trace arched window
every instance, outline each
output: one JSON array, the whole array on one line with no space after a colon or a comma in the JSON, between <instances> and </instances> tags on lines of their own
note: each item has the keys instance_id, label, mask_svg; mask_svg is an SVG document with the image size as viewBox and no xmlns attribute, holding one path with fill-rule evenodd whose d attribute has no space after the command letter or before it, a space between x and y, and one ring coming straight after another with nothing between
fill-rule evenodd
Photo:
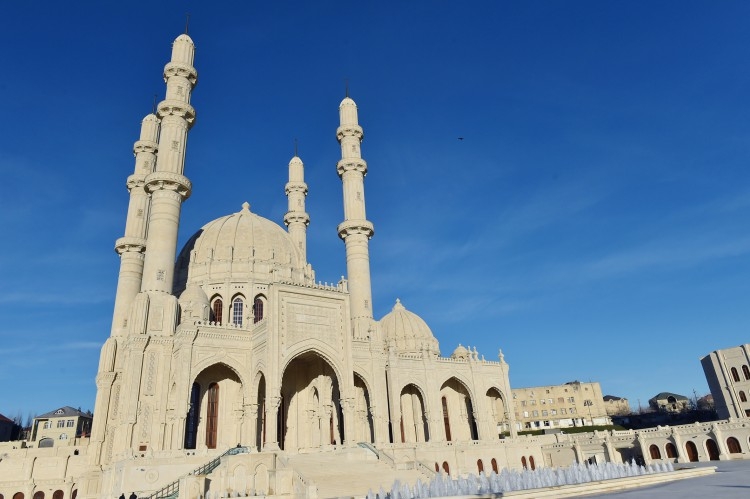
<instances>
[{"instance_id":1,"label":"arched window","mask_svg":"<svg viewBox=\"0 0 750 499\"><path fill-rule=\"evenodd\" d=\"M438 463L436 461L435 464L435 472L438 473L440 472L440 467Z\"/></svg>"},{"instance_id":2,"label":"arched window","mask_svg":"<svg viewBox=\"0 0 750 499\"><path fill-rule=\"evenodd\" d=\"M529 462L531 470L535 470L535 464L534 457L532 456L529 457Z\"/></svg>"},{"instance_id":3,"label":"arched window","mask_svg":"<svg viewBox=\"0 0 750 499\"><path fill-rule=\"evenodd\" d=\"M744 391L740 391L739 393L739 397L741 402L747 402L747 398L745 393Z\"/></svg>"},{"instance_id":4,"label":"arched window","mask_svg":"<svg viewBox=\"0 0 750 499\"><path fill-rule=\"evenodd\" d=\"M735 382L739 382L740 380L740 378L737 369L734 367L731 368L732 377Z\"/></svg>"},{"instance_id":5,"label":"arched window","mask_svg":"<svg viewBox=\"0 0 750 499\"><path fill-rule=\"evenodd\" d=\"M206 446L210 449L215 449L217 444L217 436L219 409L219 385L216 383L211 383L208 388L207 399L208 397L206 419Z\"/></svg>"},{"instance_id":6,"label":"arched window","mask_svg":"<svg viewBox=\"0 0 750 499\"><path fill-rule=\"evenodd\" d=\"M655 459L656 460L661 459L661 456L660 451L657 445L652 444L649 448L650 455L651 459Z\"/></svg>"},{"instance_id":7,"label":"arched window","mask_svg":"<svg viewBox=\"0 0 750 499\"><path fill-rule=\"evenodd\" d=\"M750 369L747 365L743 365L742 368L745 380L750 380Z\"/></svg>"},{"instance_id":8,"label":"arched window","mask_svg":"<svg viewBox=\"0 0 750 499\"><path fill-rule=\"evenodd\" d=\"M44 499L45 494L44 493L43 491L38 491L34 493L33 498L34 499Z\"/></svg>"},{"instance_id":9,"label":"arched window","mask_svg":"<svg viewBox=\"0 0 750 499\"><path fill-rule=\"evenodd\" d=\"M525 456L522 456L521 460L522 468L527 469L527 460Z\"/></svg>"},{"instance_id":10,"label":"arched window","mask_svg":"<svg viewBox=\"0 0 750 499\"><path fill-rule=\"evenodd\" d=\"M677 453L675 445L671 443L667 443L666 445L666 449L667 457L670 458L678 458Z\"/></svg>"},{"instance_id":11,"label":"arched window","mask_svg":"<svg viewBox=\"0 0 750 499\"><path fill-rule=\"evenodd\" d=\"M220 323L223 321L223 301L219 298L214 300L212 307L212 315L211 320Z\"/></svg>"},{"instance_id":12,"label":"arched window","mask_svg":"<svg viewBox=\"0 0 750 499\"><path fill-rule=\"evenodd\" d=\"M737 454L741 453L741 450L739 442L736 438L730 436L727 440L727 448L730 454Z\"/></svg>"},{"instance_id":13,"label":"arched window","mask_svg":"<svg viewBox=\"0 0 750 499\"><path fill-rule=\"evenodd\" d=\"M233 300L232 307L232 323L238 326L242 326L243 322L243 301L241 297L237 297Z\"/></svg>"},{"instance_id":14,"label":"arched window","mask_svg":"<svg viewBox=\"0 0 750 499\"><path fill-rule=\"evenodd\" d=\"M13 495L13 499L24 499L24 494L22 492L18 492Z\"/></svg>"},{"instance_id":15,"label":"arched window","mask_svg":"<svg viewBox=\"0 0 750 499\"><path fill-rule=\"evenodd\" d=\"M77 489L72 490L71 499L76 499L77 497L77 493L78 493Z\"/></svg>"},{"instance_id":16,"label":"arched window","mask_svg":"<svg viewBox=\"0 0 750 499\"><path fill-rule=\"evenodd\" d=\"M442 467L443 467L443 471L447 474L450 474L450 470L447 461L444 461Z\"/></svg>"},{"instance_id":17,"label":"arched window","mask_svg":"<svg viewBox=\"0 0 750 499\"><path fill-rule=\"evenodd\" d=\"M44 438L39 441L38 448L49 447L53 447L54 445L54 440L51 438Z\"/></svg>"},{"instance_id":18,"label":"arched window","mask_svg":"<svg viewBox=\"0 0 750 499\"><path fill-rule=\"evenodd\" d=\"M64 495L63 491L58 489L53 494L53 499L63 499Z\"/></svg>"},{"instance_id":19,"label":"arched window","mask_svg":"<svg viewBox=\"0 0 750 499\"><path fill-rule=\"evenodd\" d=\"M481 459L480 458L477 462L478 473L482 473L484 470L483 463Z\"/></svg>"},{"instance_id":20,"label":"arched window","mask_svg":"<svg viewBox=\"0 0 750 499\"><path fill-rule=\"evenodd\" d=\"M262 298L259 296L254 299L253 308L253 315L254 317L253 322L256 323L260 321L264 318L264 303Z\"/></svg>"},{"instance_id":21,"label":"arched window","mask_svg":"<svg viewBox=\"0 0 750 499\"><path fill-rule=\"evenodd\" d=\"M498 467L497 462L495 458L492 458L491 463L492 468L493 472L498 473Z\"/></svg>"}]
</instances>

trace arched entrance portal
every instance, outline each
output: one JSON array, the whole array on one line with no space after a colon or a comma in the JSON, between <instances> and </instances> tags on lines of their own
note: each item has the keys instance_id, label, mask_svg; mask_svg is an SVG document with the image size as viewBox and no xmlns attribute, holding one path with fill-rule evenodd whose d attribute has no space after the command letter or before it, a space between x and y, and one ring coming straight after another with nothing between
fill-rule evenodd
<instances>
[{"instance_id":1,"label":"arched entrance portal","mask_svg":"<svg viewBox=\"0 0 750 499\"><path fill-rule=\"evenodd\" d=\"M487 391L486 395L488 400L492 416L492 421L494 425L493 431L495 431L499 438L501 433L508 430L507 408L506 408L504 400L500 392L496 388L492 388Z\"/></svg>"},{"instance_id":2,"label":"arched entrance portal","mask_svg":"<svg viewBox=\"0 0 750 499\"><path fill-rule=\"evenodd\" d=\"M337 445L343 443L344 424L340 398L339 382L333 369L327 361L314 352L307 352L297 357L288 364L282 377L281 402L279 409L279 444L283 450L315 448L327 445Z\"/></svg>"},{"instance_id":3,"label":"arched entrance portal","mask_svg":"<svg viewBox=\"0 0 750 499\"><path fill-rule=\"evenodd\" d=\"M697 462L698 460L698 454L696 445L692 441L688 441L686 444L686 449L689 461L692 462Z\"/></svg>"},{"instance_id":4,"label":"arched entrance portal","mask_svg":"<svg viewBox=\"0 0 750 499\"><path fill-rule=\"evenodd\" d=\"M232 408L243 406L242 384L236 373L230 368L224 364L215 364L203 370L195 379L190 392L190 404L185 427L185 448L198 448L219 449L232 447L241 442L241 420Z\"/></svg>"},{"instance_id":5,"label":"arched entrance portal","mask_svg":"<svg viewBox=\"0 0 750 499\"><path fill-rule=\"evenodd\" d=\"M444 398L443 404L444 416L446 431L446 440L452 440L461 441L478 439L477 428L470 394L464 385L459 382L456 378L449 378L442 386L440 392L441 398Z\"/></svg>"},{"instance_id":6,"label":"arched entrance portal","mask_svg":"<svg viewBox=\"0 0 750 499\"><path fill-rule=\"evenodd\" d=\"M374 442L374 433L369 394L363 379L355 373L354 375L355 403L354 414L356 419L353 427L354 437L357 442Z\"/></svg>"},{"instance_id":7,"label":"arched entrance portal","mask_svg":"<svg viewBox=\"0 0 750 499\"><path fill-rule=\"evenodd\" d=\"M706 442L706 446L710 460L714 461L718 461L720 459L719 455L719 451L717 443L712 439L709 438Z\"/></svg>"},{"instance_id":8,"label":"arched entrance portal","mask_svg":"<svg viewBox=\"0 0 750 499\"><path fill-rule=\"evenodd\" d=\"M400 442L422 442L429 441L429 432L425 409L424 401L420 391L415 385L409 384L402 389L400 397L400 409L401 413L400 426Z\"/></svg>"}]
</instances>

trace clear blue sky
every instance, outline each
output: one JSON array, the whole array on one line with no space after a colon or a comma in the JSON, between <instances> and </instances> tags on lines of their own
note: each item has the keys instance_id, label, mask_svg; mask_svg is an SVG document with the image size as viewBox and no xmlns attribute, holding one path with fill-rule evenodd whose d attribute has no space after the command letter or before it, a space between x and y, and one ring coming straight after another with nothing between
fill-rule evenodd
<instances>
[{"instance_id":1,"label":"clear blue sky","mask_svg":"<svg viewBox=\"0 0 750 499\"><path fill-rule=\"evenodd\" d=\"M162 69L190 11L199 82L192 99L199 118L190 134L186 171L195 188L183 209L180 244L209 220L237 211L246 199L254 211L280 224L287 205L283 190L295 137L306 169L309 214L308 255L320 281L336 281L345 271L344 248L335 227L343 219L340 181L334 168L340 152L334 135L346 77L366 133L362 152L370 167L366 182L367 210L377 230L370 247L376 317L387 314L397 297L430 324L446 356L460 343L473 346L491 360L502 347L515 388L594 379L606 393L628 398L635 407L660 391L702 395L709 391L698 359L712 350L750 342L750 3L741 1L295 2L7 2L0 7L0 314L0 414L41 413L65 405L93 409L99 348L108 336L119 262L112 245L123 233L128 196L124 181L133 170L132 145L156 92L163 99Z\"/></svg>"}]
</instances>

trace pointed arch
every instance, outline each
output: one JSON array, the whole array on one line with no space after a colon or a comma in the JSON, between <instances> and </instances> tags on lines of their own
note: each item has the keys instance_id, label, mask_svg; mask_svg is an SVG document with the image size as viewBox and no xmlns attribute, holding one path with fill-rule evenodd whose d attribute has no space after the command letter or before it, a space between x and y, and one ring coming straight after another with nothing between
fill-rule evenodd
<instances>
[{"instance_id":1,"label":"pointed arch","mask_svg":"<svg viewBox=\"0 0 750 499\"><path fill-rule=\"evenodd\" d=\"M427 416L427 412L424 393L420 387L412 382L403 387L399 395L400 417L399 423L400 427L400 441L412 443L419 442L427 442L430 438L430 430Z\"/></svg>"},{"instance_id":2,"label":"pointed arch","mask_svg":"<svg viewBox=\"0 0 750 499\"><path fill-rule=\"evenodd\" d=\"M727 440L727 449L730 454L738 454L742 452L740 444L738 440L734 437L729 437Z\"/></svg>"},{"instance_id":3,"label":"pointed arch","mask_svg":"<svg viewBox=\"0 0 750 499\"><path fill-rule=\"evenodd\" d=\"M666 444L666 453L668 458L672 458L673 459L678 457L676 446L672 443L670 442Z\"/></svg>"},{"instance_id":4,"label":"pointed arch","mask_svg":"<svg viewBox=\"0 0 750 499\"><path fill-rule=\"evenodd\" d=\"M223 301L220 295L215 295L211 300L211 307L210 314L211 312L210 321L217 323L223 323L225 322L223 318L224 306Z\"/></svg>"},{"instance_id":5,"label":"pointed arch","mask_svg":"<svg viewBox=\"0 0 750 499\"><path fill-rule=\"evenodd\" d=\"M374 430L373 417L371 407L370 391L365 379L355 371L353 374L353 383L355 392L354 399L355 407L354 405L355 418L353 431L356 433L356 441L374 443Z\"/></svg>"},{"instance_id":6,"label":"pointed arch","mask_svg":"<svg viewBox=\"0 0 750 499\"><path fill-rule=\"evenodd\" d=\"M661 454L660 450L658 446L654 444L652 444L649 448L650 458L656 460L660 460L661 458Z\"/></svg>"},{"instance_id":7,"label":"pointed arch","mask_svg":"<svg viewBox=\"0 0 750 499\"><path fill-rule=\"evenodd\" d=\"M265 318L265 311L267 299L263 294L259 294L254 297L253 303L253 324L257 323L261 321Z\"/></svg>"},{"instance_id":8,"label":"pointed arch","mask_svg":"<svg viewBox=\"0 0 750 499\"><path fill-rule=\"evenodd\" d=\"M713 439L709 438L705 443L709 458L711 461L720 460L719 454L720 455L717 443Z\"/></svg>"},{"instance_id":9,"label":"pointed arch","mask_svg":"<svg viewBox=\"0 0 750 499\"><path fill-rule=\"evenodd\" d=\"M241 294L237 294L232 298L231 307L231 314L229 322L237 326L241 327L243 326L245 311L245 297Z\"/></svg>"},{"instance_id":10,"label":"pointed arch","mask_svg":"<svg viewBox=\"0 0 750 499\"><path fill-rule=\"evenodd\" d=\"M688 441L685 445L688 458L690 462L697 462L698 460L698 455L697 448L694 442L690 441Z\"/></svg>"},{"instance_id":11,"label":"pointed arch","mask_svg":"<svg viewBox=\"0 0 750 499\"><path fill-rule=\"evenodd\" d=\"M440 388L441 404L443 404L444 420L447 412L448 419L452 440L463 441L474 440L478 440L478 430L475 418L473 399L471 391L465 382L458 377L452 376L445 381Z\"/></svg>"}]
</instances>

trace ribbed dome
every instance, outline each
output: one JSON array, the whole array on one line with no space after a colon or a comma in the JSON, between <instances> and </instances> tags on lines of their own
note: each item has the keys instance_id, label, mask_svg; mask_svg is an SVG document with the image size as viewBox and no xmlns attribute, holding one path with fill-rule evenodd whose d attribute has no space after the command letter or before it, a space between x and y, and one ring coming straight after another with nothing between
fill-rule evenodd
<instances>
[{"instance_id":1,"label":"ribbed dome","mask_svg":"<svg viewBox=\"0 0 750 499\"><path fill-rule=\"evenodd\" d=\"M399 352L408 353L417 353L424 349L431 353L439 355L439 345L425 321L417 315L405 309L398 298L391 312L387 314L380 320L381 330L386 340L395 342L396 347Z\"/></svg>"},{"instance_id":2,"label":"ribbed dome","mask_svg":"<svg viewBox=\"0 0 750 499\"><path fill-rule=\"evenodd\" d=\"M230 281L264 280L268 282L271 273L275 274L279 280L303 282L305 266L300 253L287 232L277 224L251 212L248 203L243 203L241 211L215 220L207 224L191 238L182 250L176 263L177 289L184 288L187 283L204 284L209 281L223 280L229 278Z\"/></svg>"}]
</instances>

